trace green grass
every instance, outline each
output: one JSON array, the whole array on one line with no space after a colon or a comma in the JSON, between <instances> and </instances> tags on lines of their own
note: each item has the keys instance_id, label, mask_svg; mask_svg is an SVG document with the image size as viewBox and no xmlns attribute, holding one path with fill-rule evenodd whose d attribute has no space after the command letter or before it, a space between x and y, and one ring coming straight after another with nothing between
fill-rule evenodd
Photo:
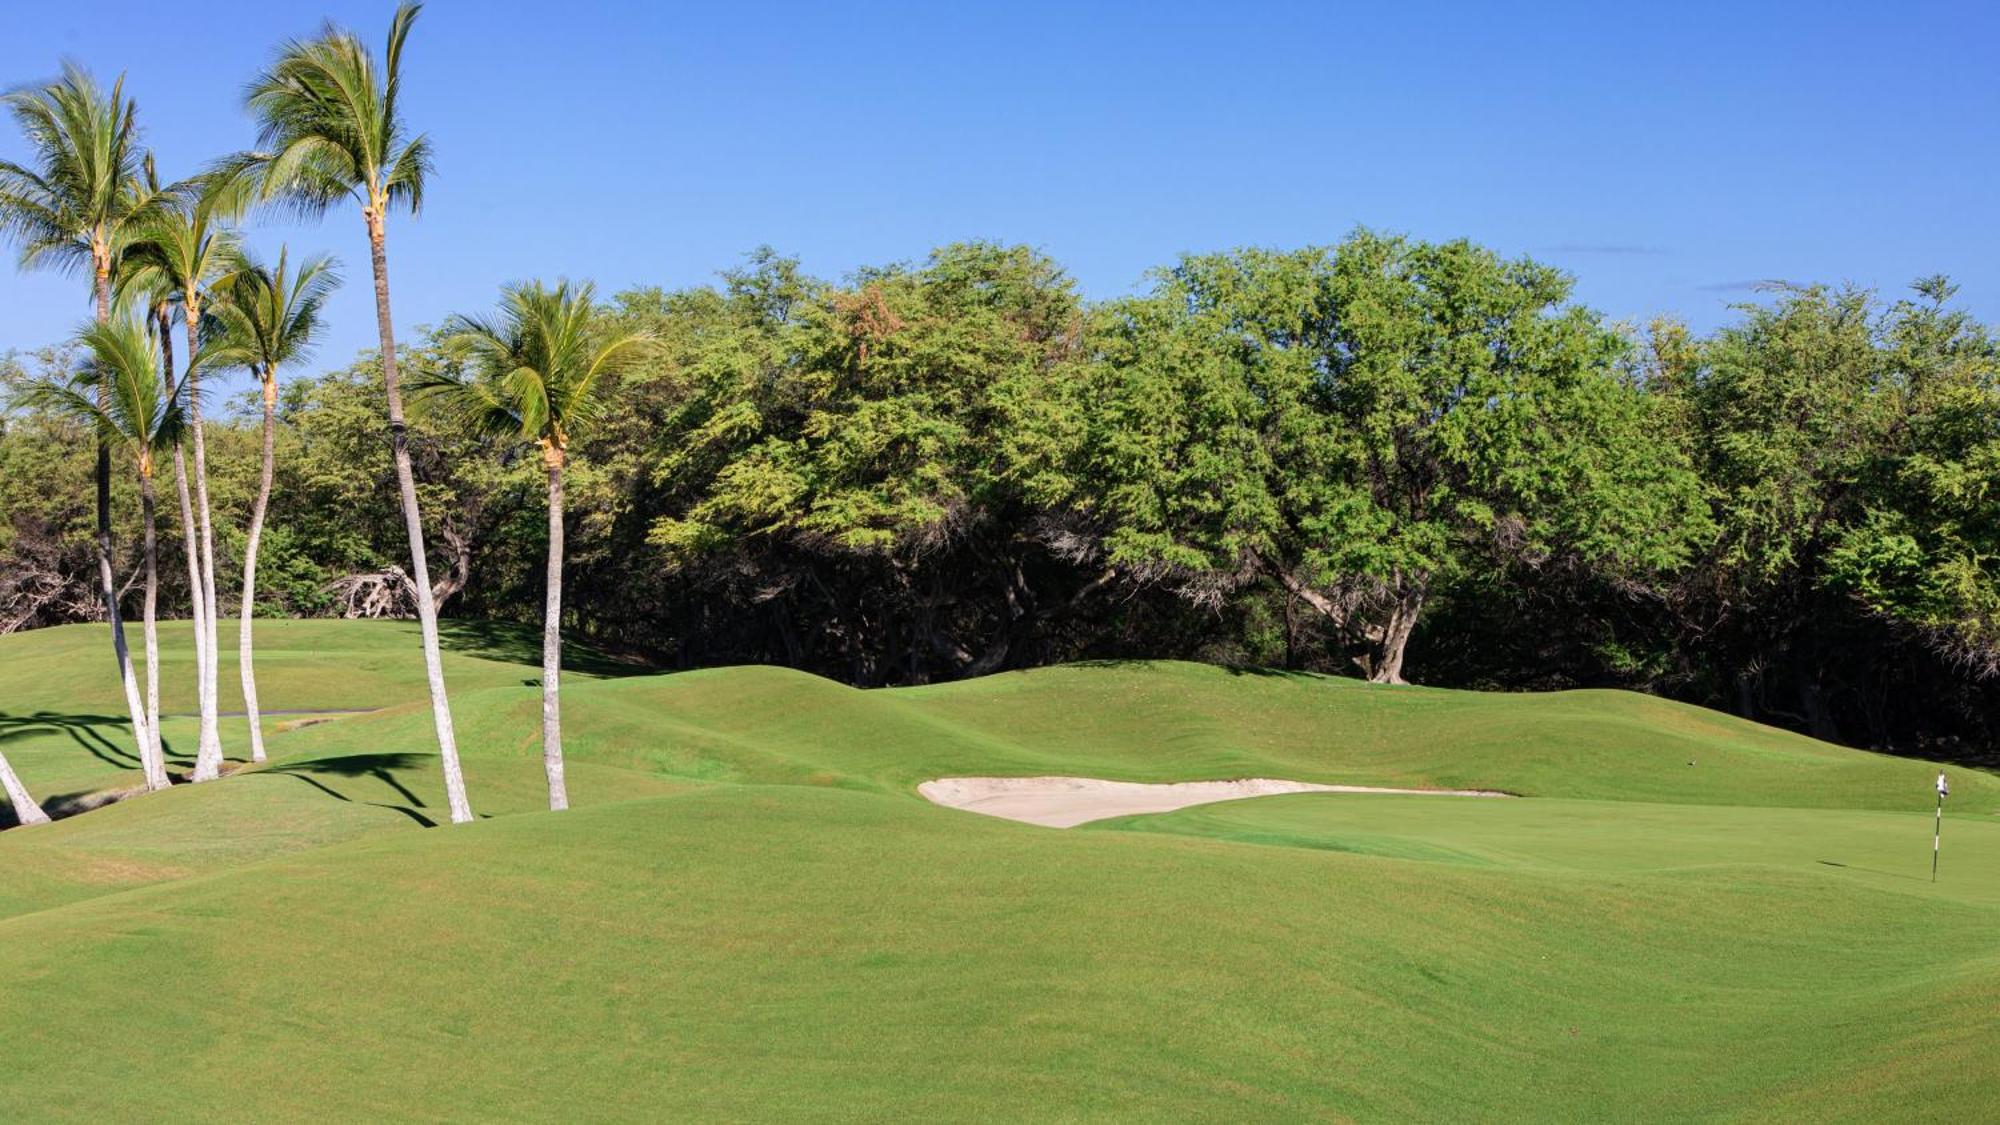
<instances>
[{"instance_id":1,"label":"green grass","mask_svg":"<svg viewBox=\"0 0 2000 1125\"><path fill-rule=\"evenodd\" d=\"M0 837L0 1100L52 1118L1179 1119L1982 1119L2000 1071L2000 779L1956 769L1942 880L1929 882L1930 765L1833 747L1700 710L1617 692L1490 696L1168 664L1069 667L918 689L864 692L785 670L750 668L571 680L565 694L575 812L536 813L542 798L531 636L463 631L448 669L479 825L426 831L442 805L414 636L403 625L274 621L263 626L267 707L383 709L274 734L272 765ZM1177 780L1261 775L1345 783L1492 787L1526 795L1514 801L1298 794L1052 831L934 807L912 792L926 777L985 773ZM128 785L135 767L72 731L119 740L118 714L101 631L69 629L0 639L0 708L25 716L0 743L38 794Z\"/></svg>"}]
</instances>

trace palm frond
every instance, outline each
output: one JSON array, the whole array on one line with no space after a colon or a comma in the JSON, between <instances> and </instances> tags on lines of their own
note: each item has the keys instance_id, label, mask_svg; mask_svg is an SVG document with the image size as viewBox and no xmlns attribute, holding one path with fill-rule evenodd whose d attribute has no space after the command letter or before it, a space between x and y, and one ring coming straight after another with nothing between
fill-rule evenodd
<instances>
[{"instance_id":1,"label":"palm frond","mask_svg":"<svg viewBox=\"0 0 2000 1125\"><path fill-rule=\"evenodd\" d=\"M307 358L322 326L324 302L341 281L333 258L320 254L303 260L295 271L289 268L289 248L281 248L276 264L268 267L246 253L220 300L211 305L227 341L225 362L237 363L269 372Z\"/></svg>"},{"instance_id":2,"label":"palm frond","mask_svg":"<svg viewBox=\"0 0 2000 1125\"><path fill-rule=\"evenodd\" d=\"M394 158L385 181L385 199L389 205L405 207L413 215L421 212L426 180L434 170L430 144L427 134L415 138L401 148Z\"/></svg>"},{"instance_id":3,"label":"palm frond","mask_svg":"<svg viewBox=\"0 0 2000 1125\"><path fill-rule=\"evenodd\" d=\"M477 389L455 392L467 400L501 404L516 426L516 438L566 447L577 432L591 425L601 413L603 381L635 357L646 338L634 333L603 339L591 284L573 285L565 279L552 288L536 282L505 288L497 312L490 316L455 316L445 325L446 352L469 372L453 378L456 385Z\"/></svg>"},{"instance_id":4,"label":"palm frond","mask_svg":"<svg viewBox=\"0 0 2000 1125\"><path fill-rule=\"evenodd\" d=\"M258 123L260 156L237 161L261 166L261 198L286 201L302 213L317 214L350 195L368 204L420 206L431 151L425 138L406 139L398 109L401 59L408 33L420 7L405 3L392 21L384 64L379 69L372 53L351 33L329 22L315 38L285 43L270 66L254 79L244 94L245 105Z\"/></svg>"},{"instance_id":5,"label":"palm frond","mask_svg":"<svg viewBox=\"0 0 2000 1125\"><path fill-rule=\"evenodd\" d=\"M158 377L159 355L143 323L125 316L103 324L91 324L79 332L78 341L85 346L85 360L70 381L43 380L30 386L22 399L30 405L93 426L101 436L146 457L169 446L181 431L184 382L169 389Z\"/></svg>"},{"instance_id":6,"label":"palm frond","mask_svg":"<svg viewBox=\"0 0 2000 1125\"><path fill-rule=\"evenodd\" d=\"M26 140L31 154L26 163L0 162L0 235L16 243L24 267L51 266L70 271L90 262L94 246L115 246L121 231L145 196L138 183L141 160L134 102L123 94L122 77L107 94L83 68L67 62L60 77L47 83L6 93L0 100Z\"/></svg>"}]
</instances>

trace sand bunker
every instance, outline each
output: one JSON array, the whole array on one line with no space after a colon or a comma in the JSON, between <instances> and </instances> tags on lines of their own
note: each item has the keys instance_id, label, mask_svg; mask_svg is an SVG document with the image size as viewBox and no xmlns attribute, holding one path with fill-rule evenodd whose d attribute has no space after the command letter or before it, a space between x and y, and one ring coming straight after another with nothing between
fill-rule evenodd
<instances>
[{"instance_id":1,"label":"sand bunker","mask_svg":"<svg viewBox=\"0 0 2000 1125\"><path fill-rule=\"evenodd\" d=\"M1470 797L1506 797L1510 794L1488 790L1442 790L1333 785L1264 778L1158 784L1111 781L1077 777L1047 776L1019 778L976 777L946 778L921 783L918 792L938 805L1045 826L1064 828L1097 820L1129 815L1165 812L1190 806L1262 796L1308 792L1431 795Z\"/></svg>"}]
</instances>

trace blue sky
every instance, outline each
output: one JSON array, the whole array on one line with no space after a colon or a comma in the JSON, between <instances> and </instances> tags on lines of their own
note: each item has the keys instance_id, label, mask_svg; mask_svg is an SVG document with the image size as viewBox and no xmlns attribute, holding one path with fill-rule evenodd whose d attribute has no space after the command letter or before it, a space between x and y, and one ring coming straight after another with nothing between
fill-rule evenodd
<instances>
[{"instance_id":1,"label":"blue sky","mask_svg":"<svg viewBox=\"0 0 2000 1125\"><path fill-rule=\"evenodd\" d=\"M400 330L489 305L501 282L535 276L592 277L604 288L702 283L761 243L795 255L821 275L922 255L935 244L972 237L1032 243L1064 262L1093 298L1128 293L1181 251L1333 241L1359 223L1434 238L1464 236L1569 268L1585 301L1617 319L1673 313L1710 328L1760 279L1850 281L1892 293L1926 272L1952 273L1966 305L2000 322L2000 4L1882 3L1148 3L525 3L434 0L419 22L408 56L407 114L435 141L439 166L424 215L391 227L391 266ZM167 175L251 142L238 91L282 38L311 33L324 13L379 42L391 3L201 3L191 21L155 4L81 2L15 6L0 37L0 84L47 77L67 55L109 78L123 70ZM319 362L345 363L375 336L360 219L351 209L305 229L258 225L254 242L338 253L349 276ZM54 342L88 312L81 280L0 271L0 350ZM21 156L19 137L0 128L0 155Z\"/></svg>"}]
</instances>

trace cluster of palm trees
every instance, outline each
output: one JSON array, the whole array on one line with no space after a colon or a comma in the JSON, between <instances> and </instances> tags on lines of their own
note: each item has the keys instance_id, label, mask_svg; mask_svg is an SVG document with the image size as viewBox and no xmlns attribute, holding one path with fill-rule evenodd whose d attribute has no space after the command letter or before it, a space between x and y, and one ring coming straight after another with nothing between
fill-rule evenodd
<instances>
[{"instance_id":1,"label":"cluster of palm trees","mask_svg":"<svg viewBox=\"0 0 2000 1125\"><path fill-rule=\"evenodd\" d=\"M172 462L194 614L201 730L192 781L217 779L225 761L218 726L219 609L202 408L202 375L216 366L247 368L262 385L263 415L261 483L249 518L239 608L239 663L252 762L266 758L254 672L252 626L257 550L272 486L278 374L305 357L321 324L324 302L339 280L333 260L319 255L292 267L284 250L270 266L249 255L234 224L254 208L278 205L319 217L349 202L359 205L369 242L392 460L411 552L411 575L449 810L456 824L472 820L444 680L393 331L386 254L388 216L419 210L432 161L427 138L409 134L398 105L403 48L421 5L406 2L395 14L381 61L353 34L329 23L315 38L287 43L250 86L244 102L259 126L258 149L228 157L192 179L161 185L139 140L135 104L117 83L107 92L74 65L53 83L7 94L4 104L30 144L27 163L0 162L0 230L19 245L23 267L88 268L97 316L79 338L86 360L71 380L42 382L31 393L44 407L72 415L97 432L97 573L146 788L170 786L159 730L155 468ZM548 476L550 534L543 681L543 742L551 809L566 808L559 715L563 471L574 435L591 420L605 379L636 352L638 336L606 337L590 286L509 286L496 317L453 317L446 344L459 363L416 380L412 391L485 432L539 445ZM142 694L126 640L114 563L110 496L113 450L129 454L138 477L143 525L145 685ZM23 825L48 819L0 754L0 782ZM183 364L175 372L174 328L183 334Z\"/></svg>"}]
</instances>

